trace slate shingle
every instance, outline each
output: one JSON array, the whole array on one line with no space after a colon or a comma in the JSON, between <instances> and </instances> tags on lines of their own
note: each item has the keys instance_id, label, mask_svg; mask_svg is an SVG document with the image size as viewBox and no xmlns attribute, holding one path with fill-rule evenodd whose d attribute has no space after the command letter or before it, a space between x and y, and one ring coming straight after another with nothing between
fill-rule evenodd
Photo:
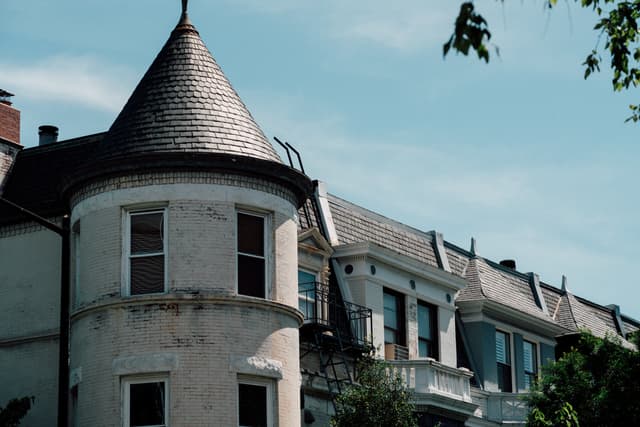
<instances>
[{"instance_id":1,"label":"slate shingle","mask_svg":"<svg viewBox=\"0 0 640 427\"><path fill-rule=\"evenodd\" d=\"M148 152L160 153L165 152L216 152L257 158L281 163L281 160L200 38L198 33L190 22L180 22L134 91L108 132L98 154L99 159L110 159Z\"/></svg>"}]
</instances>

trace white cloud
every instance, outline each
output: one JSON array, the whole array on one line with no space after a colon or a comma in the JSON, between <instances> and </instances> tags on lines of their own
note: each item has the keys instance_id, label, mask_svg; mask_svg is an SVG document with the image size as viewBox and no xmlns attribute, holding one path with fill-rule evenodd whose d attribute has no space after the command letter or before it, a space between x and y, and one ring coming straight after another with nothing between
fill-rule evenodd
<instances>
[{"instance_id":1,"label":"white cloud","mask_svg":"<svg viewBox=\"0 0 640 427\"><path fill-rule=\"evenodd\" d=\"M134 79L131 71L125 68L105 63L92 57L84 56L68 56L60 55L46 58L35 63L22 64L6 61L0 61L0 86L10 88L15 93L19 93L21 97L41 101L52 101L80 105L97 110L109 112L118 112L122 107L130 94Z\"/></svg>"}]
</instances>

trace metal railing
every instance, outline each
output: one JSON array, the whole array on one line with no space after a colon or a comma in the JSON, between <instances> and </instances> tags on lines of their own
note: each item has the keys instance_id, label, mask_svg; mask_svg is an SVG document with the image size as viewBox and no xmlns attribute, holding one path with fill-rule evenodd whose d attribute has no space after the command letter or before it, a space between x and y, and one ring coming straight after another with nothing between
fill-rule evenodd
<instances>
[{"instance_id":1,"label":"metal railing","mask_svg":"<svg viewBox=\"0 0 640 427\"><path fill-rule=\"evenodd\" d=\"M305 324L314 324L333 329L340 334L343 340L348 339L351 344L364 347L371 345L370 332L372 328L372 313L371 309L357 304L342 300L336 295L330 292L327 284L317 282L299 283L298 302L298 308L303 313Z\"/></svg>"}]
</instances>

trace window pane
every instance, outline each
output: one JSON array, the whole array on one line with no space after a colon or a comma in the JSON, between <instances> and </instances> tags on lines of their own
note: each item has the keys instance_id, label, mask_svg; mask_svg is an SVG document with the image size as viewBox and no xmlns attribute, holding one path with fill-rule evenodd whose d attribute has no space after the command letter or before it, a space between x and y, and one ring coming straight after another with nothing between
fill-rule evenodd
<instances>
[{"instance_id":1,"label":"window pane","mask_svg":"<svg viewBox=\"0 0 640 427\"><path fill-rule=\"evenodd\" d=\"M244 295L265 298L265 268L264 259L249 257L251 256L238 255L238 293Z\"/></svg>"},{"instance_id":2,"label":"window pane","mask_svg":"<svg viewBox=\"0 0 640 427\"><path fill-rule=\"evenodd\" d=\"M497 362L510 365L509 339L507 334L496 330L496 358Z\"/></svg>"},{"instance_id":3,"label":"window pane","mask_svg":"<svg viewBox=\"0 0 640 427\"><path fill-rule=\"evenodd\" d=\"M385 293L384 296L384 326L394 329L398 329L397 296Z\"/></svg>"},{"instance_id":4,"label":"window pane","mask_svg":"<svg viewBox=\"0 0 640 427\"><path fill-rule=\"evenodd\" d=\"M163 252L163 212L154 212L156 213L136 214L132 214L130 218L131 222L131 254L139 254Z\"/></svg>"},{"instance_id":5,"label":"window pane","mask_svg":"<svg viewBox=\"0 0 640 427\"><path fill-rule=\"evenodd\" d=\"M397 344L398 342L397 335L396 331L389 329L385 328L384 332L385 342L386 343L390 343Z\"/></svg>"},{"instance_id":6,"label":"window pane","mask_svg":"<svg viewBox=\"0 0 640 427\"><path fill-rule=\"evenodd\" d=\"M528 372L535 372L535 367L536 363L535 356L535 345L529 342L525 341L523 342L524 352L524 370Z\"/></svg>"},{"instance_id":7,"label":"window pane","mask_svg":"<svg viewBox=\"0 0 640 427\"><path fill-rule=\"evenodd\" d=\"M133 295L164 292L164 255L157 255L130 259L130 293Z\"/></svg>"},{"instance_id":8,"label":"window pane","mask_svg":"<svg viewBox=\"0 0 640 427\"><path fill-rule=\"evenodd\" d=\"M165 382L154 382L152 383L130 384L130 423L131 427L144 426L155 426L165 424Z\"/></svg>"},{"instance_id":9,"label":"window pane","mask_svg":"<svg viewBox=\"0 0 640 427\"><path fill-rule=\"evenodd\" d=\"M245 384L239 384L239 423L241 426L262 427L267 427L267 388L264 386Z\"/></svg>"},{"instance_id":10,"label":"window pane","mask_svg":"<svg viewBox=\"0 0 640 427\"><path fill-rule=\"evenodd\" d=\"M264 218L256 216L238 213L238 251L242 253L255 255L264 256Z\"/></svg>"},{"instance_id":11,"label":"window pane","mask_svg":"<svg viewBox=\"0 0 640 427\"><path fill-rule=\"evenodd\" d=\"M315 275L304 271L298 270L298 284L304 284L311 283L315 282L316 278L316 276Z\"/></svg>"},{"instance_id":12,"label":"window pane","mask_svg":"<svg viewBox=\"0 0 640 427\"><path fill-rule=\"evenodd\" d=\"M503 392L512 392L511 373L511 366L502 364L497 362L498 386L499 390Z\"/></svg>"},{"instance_id":13,"label":"window pane","mask_svg":"<svg viewBox=\"0 0 640 427\"><path fill-rule=\"evenodd\" d=\"M419 357L431 357L430 350L430 346L428 341L421 339L419 341Z\"/></svg>"},{"instance_id":14,"label":"window pane","mask_svg":"<svg viewBox=\"0 0 640 427\"><path fill-rule=\"evenodd\" d=\"M431 318L432 316L430 307L419 303L418 308L418 329L419 337L425 338L431 340L432 338L432 331Z\"/></svg>"}]
</instances>

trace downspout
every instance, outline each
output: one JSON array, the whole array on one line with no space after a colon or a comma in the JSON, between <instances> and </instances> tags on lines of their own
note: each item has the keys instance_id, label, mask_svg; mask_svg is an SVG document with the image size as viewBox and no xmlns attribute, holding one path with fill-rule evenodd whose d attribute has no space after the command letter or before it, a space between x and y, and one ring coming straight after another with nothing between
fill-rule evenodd
<instances>
[{"instance_id":1,"label":"downspout","mask_svg":"<svg viewBox=\"0 0 640 427\"><path fill-rule=\"evenodd\" d=\"M51 231L61 236L62 240L60 287L60 312L59 343L58 388L58 402L57 427L64 427L68 425L69 379L69 347L70 325L69 313L70 285L69 281L70 277L70 216L66 214L62 216L62 227L0 196L0 202L1 202L19 212L30 219Z\"/></svg>"}]
</instances>

